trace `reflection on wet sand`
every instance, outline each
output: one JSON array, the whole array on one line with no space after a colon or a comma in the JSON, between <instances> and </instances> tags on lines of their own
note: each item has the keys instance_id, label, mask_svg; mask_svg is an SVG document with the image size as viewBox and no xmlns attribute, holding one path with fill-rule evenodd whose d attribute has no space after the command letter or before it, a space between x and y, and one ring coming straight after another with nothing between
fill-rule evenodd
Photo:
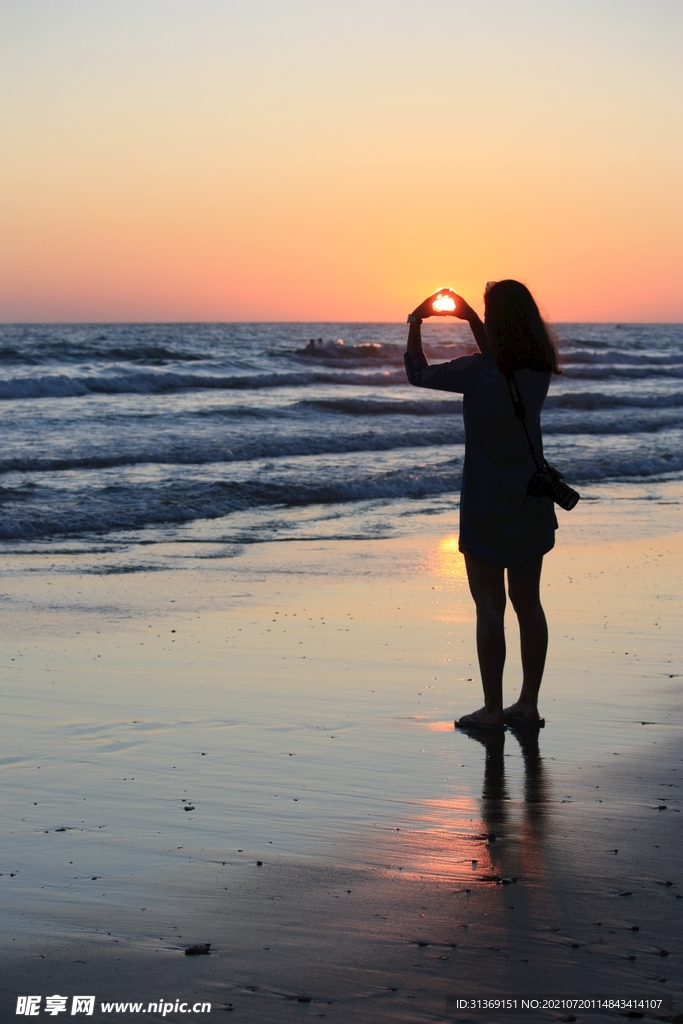
<instances>
[{"instance_id":1,"label":"reflection on wet sand","mask_svg":"<svg viewBox=\"0 0 683 1024\"><path fill-rule=\"evenodd\" d=\"M515 804L510 800L505 771L505 749L507 732L494 733L470 732L466 735L484 746L485 752L481 806L484 829L489 838L489 855L494 874L504 878L532 878L538 883L546 874L545 857L547 813L549 790L547 775L539 747L539 729L532 726L510 726L509 731L520 745L524 768L524 795L518 819L513 822L511 812Z\"/></svg>"},{"instance_id":2,"label":"reflection on wet sand","mask_svg":"<svg viewBox=\"0 0 683 1024\"><path fill-rule=\"evenodd\" d=\"M376 849L377 837L373 840L375 851L371 858L401 870L403 877L415 876L446 880L465 888L480 882L494 883L509 878L518 879L536 888L544 886L548 875L546 855L549 838L547 834L550 787L544 762L540 752L538 730L514 727L508 732L490 733L458 731L455 737L459 759L467 756L463 747L471 742L484 748L481 798L467 792L420 801L408 825L388 830L380 842L381 853ZM508 781L505 768L514 752L509 745L520 746L523 768L523 800L510 795L519 783L515 777ZM445 731L446 722L419 723L431 731Z\"/></svg>"}]
</instances>

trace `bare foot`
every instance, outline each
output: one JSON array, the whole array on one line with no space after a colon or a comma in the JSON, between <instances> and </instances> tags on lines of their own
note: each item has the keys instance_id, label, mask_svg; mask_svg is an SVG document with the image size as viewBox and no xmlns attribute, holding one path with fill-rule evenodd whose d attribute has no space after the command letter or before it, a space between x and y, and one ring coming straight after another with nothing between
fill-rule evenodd
<instances>
[{"instance_id":1,"label":"bare foot","mask_svg":"<svg viewBox=\"0 0 683 1024\"><path fill-rule=\"evenodd\" d=\"M503 710L503 716L514 716L518 718L522 718L529 721L540 721L537 705L525 703L519 700Z\"/></svg>"},{"instance_id":2,"label":"bare foot","mask_svg":"<svg viewBox=\"0 0 683 1024\"><path fill-rule=\"evenodd\" d=\"M461 726L471 726L485 728L496 728L504 725L504 718L503 711L500 709L489 713L484 707L472 713L462 716L458 721Z\"/></svg>"}]
</instances>

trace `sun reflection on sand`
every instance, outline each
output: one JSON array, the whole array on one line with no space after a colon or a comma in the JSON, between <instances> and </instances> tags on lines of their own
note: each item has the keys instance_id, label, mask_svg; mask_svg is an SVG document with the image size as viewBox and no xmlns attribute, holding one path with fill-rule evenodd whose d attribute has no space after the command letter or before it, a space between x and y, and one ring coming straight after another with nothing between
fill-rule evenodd
<instances>
[{"instance_id":1,"label":"sun reflection on sand","mask_svg":"<svg viewBox=\"0 0 683 1024\"><path fill-rule=\"evenodd\" d=\"M481 795L459 794L421 800L414 811L409 823L385 836L383 855L401 867L402 876L425 876L451 881L465 888L481 884L522 884L537 889L547 882L548 810L550 787L538 746L538 736L515 730L514 734L455 734L455 743L474 741L484 747ZM520 781L517 771L509 781L506 770L505 743L516 747L515 739L521 748L523 772L523 798L515 797L510 787L518 789ZM453 731L453 723L420 721L412 724L437 732ZM512 756L520 751L511 749L507 752Z\"/></svg>"},{"instance_id":2,"label":"sun reflection on sand","mask_svg":"<svg viewBox=\"0 0 683 1024\"><path fill-rule=\"evenodd\" d=\"M491 862L486 849L486 830L478 800L469 795L426 800L421 802L409 825L389 834L390 856L401 868L403 877L428 875L433 878L452 881L468 887L477 881L477 874L491 872Z\"/></svg>"},{"instance_id":3,"label":"sun reflection on sand","mask_svg":"<svg viewBox=\"0 0 683 1024\"><path fill-rule=\"evenodd\" d=\"M457 534L449 534L439 541L437 547L428 552L423 568L432 575L450 583L461 584L466 583L466 570L463 556L459 549L459 539Z\"/></svg>"}]
</instances>

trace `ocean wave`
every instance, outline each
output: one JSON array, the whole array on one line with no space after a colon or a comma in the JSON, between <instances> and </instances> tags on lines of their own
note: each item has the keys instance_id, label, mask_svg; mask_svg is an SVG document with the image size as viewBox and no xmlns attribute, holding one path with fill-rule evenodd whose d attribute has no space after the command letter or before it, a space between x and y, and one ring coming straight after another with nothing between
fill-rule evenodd
<instances>
[{"instance_id":1,"label":"ocean wave","mask_svg":"<svg viewBox=\"0 0 683 1024\"><path fill-rule=\"evenodd\" d=\"M48 473L111 469L116 467L159 466L163 467L243 463L254 461L344 455L355 453L381 453L438 446L455 446L464 444L464 429L460 420L426 431L384 433L368 428L343 434L337 431L324 432L317 429L306 432L302 430L267 432L245 436L239 433L215 438L173 436L160 439L148 446L142 443L128 445L121 439L118 444L101 444L92 450L70 451L66 454L37 455L33 452L14 456L6 454L0 459L0 473Z\"/></svg>"},{"instance_id":2,"label":"ocean wave","mask_svg":"<svg viewBox=\"0 0 683 1024\"><path fill-rule=\"evenodd\" d=\"M462 400L389 398L381 399L352 396L336 396L329 398L303 399L295 404L297 408L359 416L397 415L420 416L452 415L462 412ZM555 409L598 411L618 409L652 409L660 411L683 408L683 393L661 394L608 393L600 392L568 392L557 395L549 394L544 405L544 412Z\"/></svg>"},{"instance_id":3,"label":"ocean wave","mask_svg":"<svg viewBox=\"0 0 683 1024\"><path fill-rule=\"evenodd\" d=\"M36 377L18 377L7 380L0 380L0 400L47 398L61 398L78 397L91 393L89 389L83 381L62 374Z\"/></svg>"},{"instance_id":4,"label":"ocean wave","mask_svg":"<svg viewBox=\"0 0 683 1024\"><path fill-rule=\"evenodd\" d=\"M405 418L402 422L378 415L348 416L336 424L317 415L307 419L280 409L276 415L232 421L227 417L220 427L204 429L205 412L199 411L200 428L193 424L194 416L185 418L149 437L143 433L87 432L67 442L56 440L44 446L26 441L6 447L0 456L0 474L36 474L102 470L138 466L179 467L352 454L400 452L409 449L416 451L442 445L457 451L465 443L462 417L445 403L446 413L438 417L433 410L419 412L419 424L401 408L389 410ZM619 410L587 412L579 418L570 410L559 409L550 410L543 416L543 432L547 443L566 437L592 439L609 450L627 440L635 456L643 445L649 450L654 435L662 455L682 446L683 421L679 410L637 409L619 414Z\"/></svg>"},{"instance_id":5,"label":"ocean wave","mask_svg":"<svg viewBox=\"0 0 683 1024\"><path fill-rule=\"evenodd\" d=\"M544 405L544 411L555 409L582 410L588 411L625 408L655 409L659 410L679 408L683 407L683 392L666 394L650 393L639 394L634 392L608 393L598 391L584 392L575 392L569 391L561 394L549 394Z\"/></svg>"},{"instance_id":6,"label":"ocean wave","mask_svg":"<svg viewBox=\"0 0 683 1024\"><path fill-rule=\"evenodd\" d=\"M68 497L62 489L45 486L31 489L28 495L0 520L0 540L20 540L137 530L149 527L226 517L233 513L278 507L295 509L309 506L348 505L394 499L417 500L452 494L455 504L461 477L461 460L440 460L432 467L422 462L383 472L362 472L352 465L338 466L331 472L310 471L307 475L293 467L285 476L274 473L258 473L246 480L217 479L205 481L182 477L155 482L120 479L117 485ZM551 461L556 461L570 484L579 488L591 483L667 479L683 470L683 456L677 453L668 458L637 456L625 451L619 456L582 449L577 453L558 452L547 451Z\"/></svg>"},{"instance_id":7,"label":"ocean wave","mask_svg":"<svg viewBox=\"0 0 683 1024\"><path fill-rule=\"evenodd\" d=\"M54 536L68 536L145 528L149 526L218 518L256 508L340 504L405 497L417 499L457 490L460 479L459 472L414 472L409 478L393 473L382 474L369 479L348 478L325 481L303 481L297 484L291 481L257 480L246 482L221 481L185 484L178 482L161 487L119 487L118 501L97 501L95 495L90 495L90 501L62 510L65 504L54 501L46 494L41 508L4 518L0 525L0 540L23 540Z\"/></svg>"},{"instance_id":8,"label":"ocean wave","mask_svg":"<svg viewBox=\"0 0 683 1024\"><path fill-rule=\"evenodd\" d=\"M641 354L608 349L598 352L587 352L583 350L568 350L564 347L561 352L561 362L564 367L579 365L641 366L655 369L661 366L674 366L683 367L683 355L679 353L659 354L650 352Z\"/></svg>"},{"instance_id":9,"label":"ocean wave","mask_svg":"<svg viewBox=\"0 0 683 1024\"><path fill-rule=\"evenodd\" d=\"M95 343L72 344L63 342L40 345L15 346L9 345L0 346L0 365L8 365L47 366L66 363L99 363L107 364L125 362L135 364L162 365L171 362L179 363L204 361L211 358L208 354L184 350L159 344L134 343L105 346Z\"/></svg>"},{"instance_id":10,"label":"ocean wave","mask_svg":"<svg viewBox=\"0 0 683 1024\"><path fill-rule=\"evenodd\" d=\"M386 361L392 357L397 358L399 353L398 346L376 342L369 342L353 344L345 344L343 338L331 341L320 338L318 339L310 339L305 348L297 349L295 355L318 361L330 360L335 361L361 360L359 361L376 360Z\"/></svg>"},{"instance_id":11,"label":"ocean wave","mask_svg":"<svg viewBox=\"0 0 683 1024\"><path fill-rule=\"evenodd\" d=\"M403 359L405 351L405 343L397 344L372 342L351 344L347 344L341 339L334 341L327 341L311 339L304 348L296 350L295 355L300 359L324 365L363 366L370 362L379 362L394 366L403 366ZM425 345L431 362L449 361L464 355L470 355L478 351L472 340L466 343L449 342Z\"/></svg>"},{"instance_id":12,"label":"ocean wave","mask_svg":"<svg viewBox=\"0 0 683 1024\"><path fill-rule=\"evenodd\" d=\"M605 364L575 365L567 373L567 377L573 379L590 379L597 380L622 379L641 380L659 378L672 378L679 379L683 378L683 364L673 365L663 364L640 366Z\"/></svg>"},{"instance_id":13,"label":"ocean wave","mask_svg":"<svg viewBox=\"0 0 683 1024\"><path fill-rule=\"evenodd\" d=\"M123 394L161 394L194 390L256 390L286 387L304 387L311 384L338 384L383 387L406 383L404 371L369 374L334 374L317 371L308 373L268 373L248 375L212 375L146 372L142 371L112 375L71 377L67 375L24 376L0 380L0 400L77 397L92 394L118 395Z\"/></svg>"},{"instance_id":14,"label":"ocean wave","mask_svg":"<svg viewBox=\"0 0 683 1024\"><path fill-rule=\"evenodd\" d=\"M346 397L340 397L313 399L304 399L296 403L296 408L304 410L313 410L325 413L335 413L352 416L371 416L402 415L426 417L441 415L454 415L462 410L462 400L420 400L390 399L382 400L352 396Z\"/></svg>"},{"instance_id":15,"label":"ocean wave","mask_svg":"<svg viewBox=\"0 0 683 1024\"><path fill-rule=\"evenodd\" d=\"M221 374L183 373L139 370L115 374L71 376L67 374L25 375L0 380L0 400L5 401L47 398L69 398L100 394L107 395L158 395L188 391L255 391L280 388L305 388L312 385L323 385L386 388L406 385L404 369L397 369L366 373L310 371L243 374ZM655 368L594 366L573 368L566 376L567 381L578 379L608 381L612 379L645 380L660 377L679 379L683 377L683 367L665 366ZM615 399L611 396L597 397L593 406L576 404L576 408L587 408L613 404L646 406L650 400L635 396ZM548 397L548 407L560 401L569 409L573 400L568 395ZM412 415L428 414L416 402ZM389 412L391 403L387 402L383 411ZM592 398L576 399L590 404ZM670 396L663 396L664 404L670 401ZM341 402L337 409L345 411Z\"/></svg>"}]
</instances>

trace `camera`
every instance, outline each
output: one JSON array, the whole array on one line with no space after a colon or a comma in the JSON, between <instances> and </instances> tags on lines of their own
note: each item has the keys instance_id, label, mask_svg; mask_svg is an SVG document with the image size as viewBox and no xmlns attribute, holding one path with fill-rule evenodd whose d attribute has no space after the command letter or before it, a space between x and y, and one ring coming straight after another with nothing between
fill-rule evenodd
<instances>
[{"instance_id":1,"label":"camera","mask_svg":"<svg viewBox=\"0 0 683 1024\"><path fill-rule=\"evenodd\" d=\"M546 496L550 498L564 510L569 511L574 508L580 499L580 494L562 481L562 474L546 462L541 469L536 471L530 479L527 492L536 497Z\"/></svg>"}]
</instances>

